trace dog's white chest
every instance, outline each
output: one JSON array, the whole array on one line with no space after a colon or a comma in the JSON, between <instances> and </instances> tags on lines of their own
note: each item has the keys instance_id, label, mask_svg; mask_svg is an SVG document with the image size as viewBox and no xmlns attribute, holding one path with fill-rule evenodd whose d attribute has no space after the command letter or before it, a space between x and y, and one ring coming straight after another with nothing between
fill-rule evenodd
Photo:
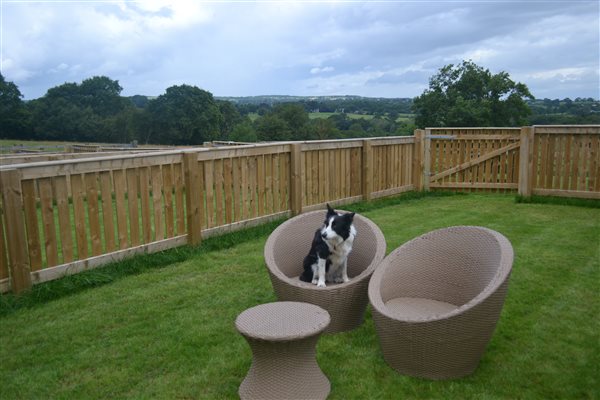
<instances>
[{"instance_id":1,"label":"dog's white chest","mask_svg":"<svg viewBox=\"0 0 600 400\"><path fill-rule=\"evenodd\" d=\"M356 232L352 226L351 234L346 240L333 246L331 243L327 243L330 251L329 259L331 262L334 269L339 266L345 263L349 254L352 250L353 243Z\"/></svg>"},{"instance_id":2,"label":"dog's white chest","mask_svg":"<svg viewBox=\"0 0 600 400\"><path fill-rule=\"evenodd\" d=\"M339 265L343 263L347 258L352 249L352 243L347 240L342 243L336 246L331 247L330 250L331 253L329 257L331 263L335 265Z\"/></svg>"}]
</instances>

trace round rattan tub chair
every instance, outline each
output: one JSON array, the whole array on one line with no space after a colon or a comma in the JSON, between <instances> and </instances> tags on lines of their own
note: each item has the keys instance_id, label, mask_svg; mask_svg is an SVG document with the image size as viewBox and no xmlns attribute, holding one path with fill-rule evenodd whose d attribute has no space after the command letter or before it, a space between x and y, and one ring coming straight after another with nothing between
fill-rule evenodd
<instances>
[{"instance_id":1,"label":"round rattan tub chair","mask_svg":"<svg viewBox=\"0 0 600 400\"><path fill-rule=\"evenodd\" d=\"M432 379L445 379L462 377L471 374L476 368L491 338L503 306L513 262L513 250L511 244L502 234L486 228L470 226L458 226L433 231L410 241L391 252L382 262L373 275L369 287L369 297L376 329L385 361L401 374Z\"/></svg>"},{"instance_id":2,"label":"round rattan tub chair","mask_svg":"<svg viewBox=\"0 0 600 400\"><path fill-rule=\"evenodd\" d=\"M310 248L315 230L322 226L326 214L324 210L304 213L285 221L272 232L265 245L264 254L266 266L276 295L279 301L292 301L309 303L319 306L328 311L331 317L331 322L325 333L335 333L351 330L361 325L368 302L368 284L373 271L385 256L386 244L384 237L378 226L365 217L358 214L354 215L354 222L357 232L353 245L353 249L348 258L348 272L349 282L339 284L327 283L327 287L324 288L298 280L303 268L303 260Z\"/></svg>"}]
</instances>

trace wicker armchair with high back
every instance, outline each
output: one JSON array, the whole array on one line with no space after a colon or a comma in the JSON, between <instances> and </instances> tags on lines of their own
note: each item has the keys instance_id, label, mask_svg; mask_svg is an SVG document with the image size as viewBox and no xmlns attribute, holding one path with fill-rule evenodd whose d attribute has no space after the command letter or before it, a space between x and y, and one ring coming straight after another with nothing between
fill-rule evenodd
<instances>
[{"instance_id":1,"label":"wicker armchair with high back","mask_svg":"<svg viewBox=\"0 0 600 400\"><path fill-rule=\"evenodd\" d=\"M375 268L385 256L386 244L382 231L371 221L358 213L354 217L354 222L357 232L353 245L353 249L348 258L348 270L349 282L338 284L329 284L324 288L301 281L299 277L303 270L303 260L310 249L315 230L322 225L326 214L324 210L304 213L287 220L273 231L267 240L264 251L265 262L274 290L279 301L291 301L311 303L319 306L328 311L331 317L331 322L325 333L335 333L351 330L359 326L363 322L365 309L368 303L368 282Z\"/></svg>"},{"instance_id":2,"label":"wicker armchair with high back","mask_svg":"<svg viewBox=\"0 0 600 400\"><path fill-rule=\"evenodd\" d=\"M373 274L369 287L369 295L376 329L385 361L401 374L432 379L448 379L469 375L475 370L491 338L503 306L513 262L513 250L511 244L502 234L486 228L470 226L459 226L437 230L423 235L404 244L389 254Z\"/></svg>"}]
</instances>

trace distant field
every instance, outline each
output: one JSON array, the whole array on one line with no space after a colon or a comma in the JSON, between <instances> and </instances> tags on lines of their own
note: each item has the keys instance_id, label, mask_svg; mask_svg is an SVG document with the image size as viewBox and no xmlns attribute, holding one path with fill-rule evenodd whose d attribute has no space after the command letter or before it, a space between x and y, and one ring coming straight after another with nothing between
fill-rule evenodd
<instances>
[{"instance_id":1,"label":"distant field","mask_svg":"<svg viewBox=\"0 0 600 400\"><path fill-rule=\"evenodd\" d=\"M312 119L322 118L323 119L329 118L329 117L340 113L330 112L321 112L317 113L309 113L309 118ZM353 119L363 119L370 120L374 118L374 115L359 114L351 113L347 113L348 118ZM405 122L410 121L414 119L414 114L400 114L396 120L398 122ZM249 113L248 116L251 120L251 121L255 121L260 116L256 113Z\"/></svg>"},{"instance_id":2,"label":"distant field","mask_svg":"<svg viewBox=\"0 0 600 400\"><path fill-rule=\"evenodd\" d=\"M309 113L309 118L311 119L322 118L328 118L333 115L337 114L341 114L340 113L330 112L320 112L318 113ZM370 120L374 118L374 116L372 115L358 114L350 113L345 114L347 115L349 119L365 119Z\"/></svg>"},{"instance_id":3,"label":"distant field","mask_svg":"<svg viewBox=\"0 0 600 400\"><path fill-rule=\"evenodd\" d=\"M69 142L53 141L36 141L26 140L4 139L0 139L0 153L6 153L10 151L13 147L17 146L21 146L25 149L32 150L55 151L61 151L64 149L64 145Z\"/></svg>"}]
</instances>

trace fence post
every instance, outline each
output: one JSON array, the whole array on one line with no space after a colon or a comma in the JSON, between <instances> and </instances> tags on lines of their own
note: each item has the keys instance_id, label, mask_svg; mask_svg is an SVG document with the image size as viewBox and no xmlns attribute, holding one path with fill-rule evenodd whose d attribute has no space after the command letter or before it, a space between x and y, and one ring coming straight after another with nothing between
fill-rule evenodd
<instances>
[{"instance_id":1,"label":"fence post","mask_svg":"<svg viewBox=\"0 0 600 400\"><path fill-rule=\"evenodd\" d=\"M290 190L290 206L293 217L294 216L302 213L302 186L301 143L291 143L290 178L291 185Z\"/></svg>"},{"instance_id":2,"label":"fence post","mask_svg":"<svg viewBox=\"0 0 600 400\"><path fill-rule=\"evenodd\" d=\"M362 141L362 165L361 182L361 186L363 201L370 201L373 190L373 156L371 140L370 139L366 139Z\"/></svg>"},{"instance_id":3,"label":"fence post","mask_svg":"<svg viewBox=\"0 0 600 400\"><path fill-rule=\"evenodd\" d=\"M31 277L31 270L28 256L25 223L23 212L23 206L20 171L14 169L0 172L0 181L2 189L2 193L8 254L8 265L11 282L12 291L16 294L20 293L31 288L32 284Z\"/></svg>"},{"instance_id":4,"label":"fence post","mask_svg":"<svg viewBox=\"0 0 600 400\"><path fill-rule=\"evenodd\" d=\"M186 206L187 222L188 244L193 245L197 245L201 243L202 239L202 229L204 205L203 186L198 164L198 154L195 152L187 152L183 154L183 159L185 186Z\"/></svg>"},{"instance_id":5,"label":"fence post","mask_svg":"<svg viewBox=\"0 0 600 400\"><path fill-rule=\"evenodd\" d=\"M519 166L519 171L518 194L525 197L530 197L532 193L532 173L533 165L532 161L533 145L533 140L534 132L533 127L522 127L520 133L520 143Z\"/></svg>"},{"instance_id":6,"label":"fence post","mask_svg":"<svg viewBox=\"0 0 600 400\"><path fill-rule=\"evenodd\" d=\"M425 130L416 129L414 135L415 137L413 153L413 180L416 191L423 191L424 162L424 144Z\"/></svg>"},{"instance_id":7,"label":"fence post","mask_svg":"<svg viewBox=\"0 0 600 400\"><path fill-rule=\"evenodd\" d=\"M424 133L422 145L422 149L423 171L422 177L423 181L423 191L430 191L431 163L431 129L426 129Z\"/></svg>"}]
</instances>

